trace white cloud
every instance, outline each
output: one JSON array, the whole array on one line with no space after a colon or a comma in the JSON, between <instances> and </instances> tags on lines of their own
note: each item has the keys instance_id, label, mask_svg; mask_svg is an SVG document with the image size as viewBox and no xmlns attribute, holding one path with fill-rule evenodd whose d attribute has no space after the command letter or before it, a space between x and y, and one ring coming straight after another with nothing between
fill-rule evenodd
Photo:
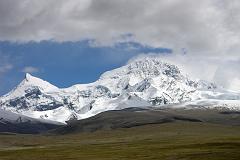
<instances>
[{"instance_id":1,"label":"white cloud","mask_svg":"<svg viewBox=\"0 0 240 160\"><path fill-rule=\"evenodd\" d=\"M31 66L27 66L23 68L22 71L22 72L27 73L34 73L39 72L39 69Z\"/></svg>"},{"instance_id":2,"label":"white cloud","mask_svg":"<svg viewBox=\"0 0 240 160\"><path fill-rule=\"evenodd\" d=\"M152 46L163 47L168 47L174 49L174 56L170 59L180 65L185 66L186 70L194 76L214 81L226 87L231 88L231 82L237 83L240 78L240 4L240 0L201 0L201 1L187 0L89 0L0 0L0 40L18 41L22 42L47 40L64 41L77 41L85 39L95 39L97 44L111 44L115 42L129 40L135 41ZM187 56L182 56L177 53L184 47L187 51ZM132 35L130 37L122 35Z\"/></svg>"},{"instance_id":3,"label":"white cloud","mask_svg":"<svg viewBox=\"0 0 240 160\"><path fill-rule=\"evenodd\" d=\"M113 43L115 41L121 41L124 34L134 34L131 39L147 45L168 47L176 49L182 48L186 48L193 54L210 54L239 56L240 46L239 48L240 37L240 1L236 0L202 0L200 1L186 0L119 0L33 0L2 0L0 3L0 40L25 41L35 40L37 41L51 39L58 41L76 41L84 39L96 39L98 43L105 44Z\"/></svg>"}]
</instances>

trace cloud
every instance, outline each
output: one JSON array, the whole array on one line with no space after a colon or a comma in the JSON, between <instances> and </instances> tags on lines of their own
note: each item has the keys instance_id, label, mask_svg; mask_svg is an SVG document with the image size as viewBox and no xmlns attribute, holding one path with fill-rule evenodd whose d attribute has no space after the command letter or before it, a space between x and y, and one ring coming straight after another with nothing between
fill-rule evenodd
<instances>
[{"instance_id":1,"label":"cloud","mask_svg":"<svg viewBox=\"0 0 240 160\"><path fill-rule=\"evenodd\" d=\"M191 0L151 0L89 0L22 0L2 0L0 3L0 40L21 41L19 42L28 41L52 40L61 41L77 41L85 39L95 39L98 44L109 44L120 41L135 41L153 46L162 47L168 47L177 50L184 48L193 54L201 54L219 56L224 55L239 57L240 27L240 1L236 0L202 0L198 2ZM132 35L127 37L123 35Z\"/></svg>"},{"instance_id":2,"label":"cloud","mask_svg":"<svg viewBox=\"0 0 240 160\"><path fill-rule=\"evenodd\" d=\"M22 72L27 73L34 73L39 72L39 69L31 66L27 66L23 68L22 71Z\"/></svg>"},{"instance_id":3,"label":"cloud","mask_svg":"<svg viewBox=\"0 0 240 160\"><path fill-rule=\"evenodd\" d=\"M172 56L166 59L170 60L184 67L186 71L196 78L202 78L213 81L228 88L233 88L238 85L240 73L240 4L240 0L203 0L199 1L187 0L122 0L41 0L0 0L0 40L23 42L47 40L52 40L60 42L67 41L78 41L87 39L94 40L93 45L111 45L118 42L122 42L135 41L147 46L170 48L174 51ZM183 48L187 53L184 57L180 52Z\"/></svg>"}]
</instances>

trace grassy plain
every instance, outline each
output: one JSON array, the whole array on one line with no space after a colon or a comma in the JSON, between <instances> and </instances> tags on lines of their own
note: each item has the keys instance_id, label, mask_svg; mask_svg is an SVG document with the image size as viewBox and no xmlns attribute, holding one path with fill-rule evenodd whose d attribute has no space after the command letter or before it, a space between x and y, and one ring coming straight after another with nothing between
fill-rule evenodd
<instances>
[{"instance_id":1,"label":"grassy plain","mask_svg":"<svg viewBox=\"0 0 240 160\"><path fill-rule=\"evenodd\" d=\"M9 134L0 134L0 160L128 160L132 159L139 160L240 160L240 126L235 126L214 124L199 122L186 122L176 121L176 122L160 124L152 124L130 128L124 128L108 131L110 130L103 130L90 133L81 133L62 135L31 135Z\"/></svg>"}]
</instances>

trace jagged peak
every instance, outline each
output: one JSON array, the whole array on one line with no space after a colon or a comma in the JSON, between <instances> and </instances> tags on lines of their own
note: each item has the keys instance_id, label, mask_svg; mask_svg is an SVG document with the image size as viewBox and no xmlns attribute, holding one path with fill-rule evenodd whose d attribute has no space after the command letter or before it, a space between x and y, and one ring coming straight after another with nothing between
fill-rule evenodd
<instances>
[{"instance_id":1,"label":"jagged peak","mask_svg":"<svg viewBox=\"0 0 240 160\"><path fill-rule=\"evenodd\" d=\"M26 73L25 75L25 79L28 81L30 81L33 77L30 73ZM34 76L34 78L35 78L35 77Z\"/></svg>"},{"instance_id":2,"label":"jagged peak","mask_svg":"<svg viewBox=\"0 0 240 160\"><path fill-rule=\"evenodd\" d=\"M47 91L51 90L58 89L57 87L53 85L46 81L34 76L29 73L26 73L25 75L25 79L21 82L19 86L24 86L29 87L31 86L40 87L42 90Z\"/></svg>"},{"instance_id":3,"label":"jagged peak","mask_svg":"<svg viewBox=\"0 0 240 160\"><path fill-rule=\"evenodd\" d=\"M34 80L35 78L35 80L38 79L40 78L38 78L33 76L29 73L26 73L25 76L24 80L28 81L29 82Z\"/></svg>"},{"instance_id":4,"label":"jagged peak","mask_svg":"<svg viewBox=\"0 0 240 160\"><path fill-rule=\"evenodd\" d=\"M102 74L101 79L110 78L114 78L119 77L130 74L134 74L134 76L139 76L143 78L154 77L161 75L165 75L176 79L180 79L184 77L184 75L182 75L181 71L176 65L165 62L159 57L153 56L148 57L144 56L142 56L132 59L124 66L114 70L106 72L107 73Z\"/></svg>"},{"instance_id":5,"label":"jagged peak","mask_svg":"<svg viewBox=\"0 0 240 160\"><path fill-rule=\"evenodd\" d=\"M27 90L31 89L35 89L36 87L40 89L41 91L46 92L56 90L59 88L55 86L50 83L39 78L35 77L28 73L27 74L26 72L25 77L21 82L20 84L7 94L2 97L6 97L12 98L16 97L20 97L24 95Z\"/></svg>"},{"instance_id":6,"label":"jagged peak","mask_svg":"<svg viewBox=\"0 0 240 160\"><path fill-rule=\"evenodd\" d=\"M139 57L131 59L127 64L127 66L129 66L130 70L132 66L132 68L149 69L156 68L161 69L163 70L168 68L172 68L176 70L180 73L180 69L175 65L164 61L159 57L155 56L139 56Z\"/></svg>"}]
</instances>

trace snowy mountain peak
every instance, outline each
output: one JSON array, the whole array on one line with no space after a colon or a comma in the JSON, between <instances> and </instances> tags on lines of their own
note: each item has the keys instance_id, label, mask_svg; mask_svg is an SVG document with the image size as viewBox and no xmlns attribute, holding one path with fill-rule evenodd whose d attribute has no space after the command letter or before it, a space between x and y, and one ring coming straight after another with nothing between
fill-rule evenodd
<instances>
[{"instance_id":1,"label":"snowy mountain peak","mask_svg":"<svg viewBox=\"0 0 240 160\"><path fill-rule=\"evenodd\" d=\"M57 87L53 85L48 82L36 77L35 77L28 73L26 73L25 77L20 84L16 87L10 92L2 97L7 98L13 98L20 97L33 90L38 90L42 92L47 92L51 91L58 90L58 87Z\"/></svg>"},{"instance_id":2,"label":"snowy mountain peak","mask_svg":"<svg viewBox=\"0 0 240 160\"><path fill-rule=\"evenodd\" d=\"M28 73L26 73L25 78L20 84L18 87L38 87L43 91L47 92L49 91L58 89L57 87L53 85L48 82L36 77L35 77Z\"/></svg>"},{"instance_id":3,"label":"snowy mountain peak","mask_svg":"<svg viewBox=\"0 0 240 160\"><path fill-rule=\"evenodd\" d=\"M140 79L142 80L146 78L152 78L160 76L165 76L170 77L176 79L181 79L184 77L181 73L180 69L176 66L175 65L164 62L159 58L151 57L143 57L139 58L129 61L130 62L126 65L117 69L107 72L102 75L100 79L105 79L109 78L114 79L125 76L132 77L135 79Z\"/></svg>"},{"instance_id":4,"label":"snowy mountain peak","mask_svg":"<svg viewBox=\"0 0 240 160\"><path fill-rule=\"evenodd\" d=\"M30 73L26 73L25 76L26 81L32 81L30 80L35 78L37 77L33 77Z\"/></svg>"},{"instance_id":5,"label":"snowy mountain peak","mask_svg":"<svg viewBox=\"0 0 240 160\"><path fill-rule=\"evenodd\" d=\"M9 110L26 115L31 117L51 120L55 121L64 122L70 119L83 119L95 115L104 111L120 109L131 107L160 107L171 104L184 104L188 103L188 105L195 104L215 106L217 107L221 106L226 107L225 102L228 102L240 104L240 94L231 92L224 90L220 90L215 84L200 80L195 80L183 74L180 69L176 65L164 62L159 57L141 57L130 61L124 66L105 73L101 75L100 79L95 82L88 84L78 84L68 88L60 89L53 85L41 79L26 73L25 79L12 91L8 94L0 98L0 107ZM231 107L239 107L232 105L231 103Z\"/></svg>"},{"instance_id":6,"label":"snowy mountain peak","mask_svg":"<svg viewBox=\"0 0 240 160\"><path fill-rule=\"evenodd\" d=\"M180 77L181 75L180 69L176 66L172 64L171 64L161 61L161 59L152 57L145 57L143 58L139 58L135 60L128 64L128 68L131 70L140 70L146 74L148 76L158 76L161 74L162 74L173 77L174 78Z\"/></svg>"},{"instance_id":7,"label":"snowy mountain peak","mask_svg":"<svg viewBox=\"0 0 240 160\"><path fill-rule=\"evenodd\" d=\"M147 56L149 57L141 57L135 58L129 61L127 65L134 65L139 68L152 68L157 65L157 66L162 65L160 66L167 65L171 65L167 63L168 62L163 62L160 58L151 56ZM172 65L174 64L170 64Z\"/></svg>"}]
</instances>

